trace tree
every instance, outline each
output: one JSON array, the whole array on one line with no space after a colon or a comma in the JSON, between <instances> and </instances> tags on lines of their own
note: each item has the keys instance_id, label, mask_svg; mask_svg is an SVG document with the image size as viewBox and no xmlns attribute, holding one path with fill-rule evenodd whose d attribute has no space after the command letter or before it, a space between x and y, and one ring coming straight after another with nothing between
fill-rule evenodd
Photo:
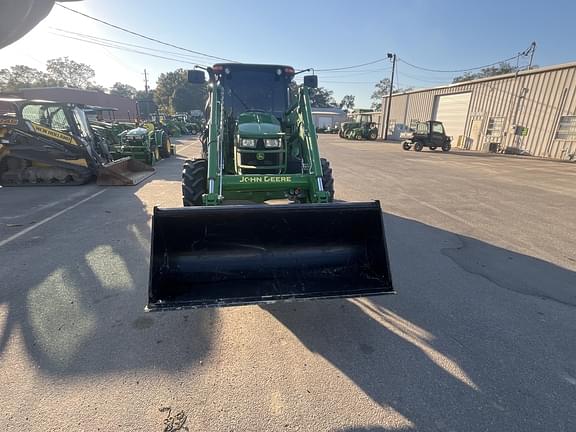
<instances>
[{"instance_id":1,"label":"tree","mask_svg":"<svg viewBox=\"0 0 576 432\"><path fill-rule=\"evenodd\" d=\"M8 69L0 69L0 90L16 90L24 88L41 87L51 85L53 84L47 74L36 69L23 65L16 65Z\"/></svg>"},{"instance_id":2,"label":"tree","mask_svg":"<svg viewBox=\"0 0 576 432\"><path fill-rule=\"evenodd\" d=\"M472 80L500 75L516 71L516 68L508 63L504 62L497 66L493 66L481 69L480 71L476 73L466 72L462 75L455 77L452 82L455 83L463 82Z\"/></svg>"},{"instance_id":3,"label":"tree","mask_svg":"<svg viewBox=\"0 0 576 432\"><path fill-rule=\"evenodd\" d=\"M187 75L184 69L177 69L176 71L172 72L163 73L159 76L154 94L155 100L163 111L169 112L173 112L173 108L171 105L171 100L176 89L180 87L185 87L187 84Z\"/></svg>"},{"instance_id":4,"label":"tree","mask_svg":"<svg viewBox=\"0 0 576 432\"><path fill-rule=\"evenodd\" d=\"M316 108L320 108L337 107L337 104L333 96L333 91L325 89L324 87L320 87L316 88L309 88L310 96L311 106Z\"/></svg>"},{"instance_id":5,"label":"tree","mask_svg":"<svg viewBox=\"0 0 576 432\"><path fill-rule=\"evenodd\" d=\"M354 108L355 104L355 96L351 95L345 95L342 99L339 105L340 108L343 109L351 110Z\"/></svg>"},{"instance_id":6,"label":"tree","mask_svg":"<svg viewBox=\"0 0 576 432\"><path fill-rule=\"evenodd\" d=\"M47 60L47 71L48 77L54 81L58 86L87 89L95 75L95 72L93 68L87 64L75 62L67 57L62 57L55 59Z\"/></svg>"},{"instance_id":7,"label":"tree","mask_svg":"<svg viewBox=\"0 0 576 432\"><path fill-rule=\"evenodd\" d=\"M207 95L207 90L206 85L198 84L188 84L178 87L174 90L171 101L171 107L176 112L187 112L193 110L203 110L205 106Z\"/></svg>"},{"instance_id":8,"label":"tree","mask_svg":"<svg viewBox=\"0 0 576 432\"><path fill-rule=\"evenodd\" d=\"M124 84L120 82L115 82L110 90L110 94L127 97L130 98L134 98L136 97L137 91L134 87L127 84Z\"/></svg>"},{"instance_id":9,"label":"tree","mask_svg":"<svg viewBox=\"0 0 576 432\"><path fill-rule=\"evenodd\" d=\"M107 88L101 85L95 83L91 83L85 88L88 90L93 90L106 93L108 90Z\"/></svg>"},{"instance_id":10,"label":"tree","mask_svg":"<svg viewBox=\"0 0 576 432\"><path fill-rule=\"evenodd\" d=\"M371 107L373 110L377 111L381 110L382 106L382 100L384 96L389 94L390 90L390 78L383 78L375 85L375 89L371 97L372 102Z\"/></svg>"},{"instance_id":11,"label":"tree","mask_svg":"<svg viewBox=\"0 0 576 432\"><path fill-rule=\"evenodd\" d=\"M382 108L382 99L390 93L390 78L384 78L375 85L375 89L371 97L372 102L371 107L374 110L379 112ZM406 92L412 90L412 87L400 88L395 86L392 92L393 94L398 93Z\"/></svg>"}]
</instances>

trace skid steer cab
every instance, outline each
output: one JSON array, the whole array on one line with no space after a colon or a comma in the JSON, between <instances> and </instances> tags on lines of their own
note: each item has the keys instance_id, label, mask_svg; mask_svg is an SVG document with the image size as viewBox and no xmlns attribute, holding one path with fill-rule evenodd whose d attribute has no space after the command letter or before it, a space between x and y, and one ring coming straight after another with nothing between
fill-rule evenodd
<instances>
[{"instance_id":1,"label":"skid steer cab","mask_svg":"<svg viewBox=\"0 0 576 432\"><path fill-rule=\"evenodd\" d=\"M151 257L148 310L156 310L266 303L284 300L355 297L392 293L393 289L379 202L335 203L333 171L328 160L320 157L311 111L309 89L317 87L317 76L305 76L300 86L294 80L296 73L291 66L234 64L215 64L207 69L208 83L202 70L189 71L189 82L195 85L207 85L209 93L207 135L203 142L203 158L185 161L182 173L183 208L155 208L152 223Z\"/></svg>"},{"instance_id":2,"label":"skid steer cab","mask_svg":"<svg viewBox=\"0 0 576 432\"><path fill-rule=\"evenodd\" d=\"M413 149L418 152L422 151L424 147L428 147L432 151L433 151L440 147L445 153L451 150L451 138L445 134L445 130L443 124L438 121L427 121L425 122L416 122L412 124L409 131L401 134L402 144L403 149L407 151Z\"/></svg>"}]
</instances>

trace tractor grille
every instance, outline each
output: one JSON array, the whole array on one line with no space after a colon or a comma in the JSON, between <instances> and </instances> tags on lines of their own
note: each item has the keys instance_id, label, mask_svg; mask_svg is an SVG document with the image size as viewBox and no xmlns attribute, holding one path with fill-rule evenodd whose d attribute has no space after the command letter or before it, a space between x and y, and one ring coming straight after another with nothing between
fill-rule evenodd
<instances>
[{"instance_id":1,"label":"tractor grille","mask_svg":"<svg viewBox=\"0 0 576 432\"><path fill-rule=\"evenodd\" d=\"M283 152L263 151L252 152L238 151L238 164L244 173L253 172L280 172L283 165Z\"/></svg>"}]
</instances>

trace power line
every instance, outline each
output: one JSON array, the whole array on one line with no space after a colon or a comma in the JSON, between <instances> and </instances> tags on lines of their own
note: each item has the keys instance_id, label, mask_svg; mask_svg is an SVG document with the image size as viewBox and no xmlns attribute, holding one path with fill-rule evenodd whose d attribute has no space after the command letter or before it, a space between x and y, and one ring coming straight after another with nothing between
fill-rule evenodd
<instances>
[{"instance_id":1,"label":"power line","mask_svg":"<svg viewBox=\"0 0 576 432\"><path fill-rule=\"evenodd\" d=\"M347 70L325 71L315 70L315 72L332 73L337 73L356 74L373 73L378 72L387 71L391 69L391 67L387 67L385 68L357 70L351 71ZM341 76L343 75L339 75L337 76Z\"/></svg>"},{"instance_id":2,"label":"power line","mask_svg":"<svg viewBox=\"0 0 576 432\"><path fill-rule=\"evenodd\" d=\"M108 26L127 33L152 41L157 43L188 52L209 58L231 62L236 62L236 61L192 50L185 48L166 42L144 35L110 23L106 21L96 18L71 8L67 7L60 3L55 3L60 7L72 12L90 19Z\"/></svg>"},{"instance_id":3,"label":"power line","mask_svg":"<svg viewBox=\"0 0 576 432\"><path fill-rule=\"evenodd\" d=\"M360 64L350 66L334 68L322 69L315 69L315 72L321 72L336 71L352 69L369 65L381 62L388 59L385 57L368 62Z\"/></svg>"},{"instance_id":4,"label":"power line","mask_svg":"<svg viewBox=\"0 0 576 432\"><path fill-rule=\"evenodd\" d=\"M85 34L52 27L52 29L56 30L60 32L90 40L105 43L118 44L116 45L138 48L145 49L151 51L183 57L189 59L199 61L203 61L206 59L201 59L201 57L188 54L183 54L172 51L170 51L152 48L146 46L128 43L110 39L103 38ZM59 34L57 36L65 36Z\"/></svg>"},{"instance_id":5,"label":"power line","mask_svg":"<svg viewBox=\"0 0 576 432\"><path fill-rule=\"evenodd\" d=\"M416 76L403 72L398 74L406 78L427 83L438 84L446 84L449 80L444 79L434 80L426 79Z\"/></svg>"},{"instance_id":6,"label":"power line","mask_svg":"<svg viewBox=\"0 0 576 432\"><path fill-rule=\"evenodd\" d=\"M366 81L362 82L358 81L340 81L324 80L319 81L321 82L337 84L368 84L375 85L375 82L373 81Z\"/></svg>"},{"instance_id":7,"label":"power line","mask_svg":"<svg viewBox=\"0 0 576 432\"><path fill-rule=\"evenodd\" d=\"M398 60L403 63L411 67L425 71L429 72L444 73L455 73L468 72L472 71L486 68L498 65L502 63L506 63L518 57L517 55L506 59L502 60L489 64L472 68L465 69L451 70L440 70L432 69L415 65L404 60L400 58Z\"/></svg>"},{"instance_id":8,"label":"power line","mask_svg":"<svg viewBox=\"0 0 576 432\"><path fill-rule=\"evenodd\" d=\"M139 54L157 58L185 63L193 65L197 65L197 63L181 59L172 58L164 56L157 55L145 52L124 47L116 46L111 44L101 43L96 41L92 41L71 36L67 36L65 35L52 32L54 35L65 38L79 41L92 44L101 46L120 50Z\"/></svg>"}]
</instances>

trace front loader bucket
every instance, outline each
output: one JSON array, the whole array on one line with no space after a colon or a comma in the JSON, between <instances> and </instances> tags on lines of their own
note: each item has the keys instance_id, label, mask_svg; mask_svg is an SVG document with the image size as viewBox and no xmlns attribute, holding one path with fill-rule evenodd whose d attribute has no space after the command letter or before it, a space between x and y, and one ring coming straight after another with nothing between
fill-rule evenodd
<instances>
[{"instance_id":1,"label":"front loader bucket","mask_svg":"<svg viewBox=\"0 0 576 432\"><path fill-rule=\"evenodd\" d=\"M154 168L142 162L136 160L129 157L125 157L109 163L105 164L98 168L97 175L97 185L103 185L120 186L137 184L154 174Z\"/></svg>"},{"instance_id":2,"label":"front loader bucket","mask_svg":"<svg viewBox=\"0 0 576 432\"><path fill-rule=\"evenodd\" d=\"M148 310L154 310L266 303L282 300L368 296L393 293L392 284L379 202L347 203L190 207L169 209L155 208L152 223L152 234Z\"/></svg>"}]
</instances>

